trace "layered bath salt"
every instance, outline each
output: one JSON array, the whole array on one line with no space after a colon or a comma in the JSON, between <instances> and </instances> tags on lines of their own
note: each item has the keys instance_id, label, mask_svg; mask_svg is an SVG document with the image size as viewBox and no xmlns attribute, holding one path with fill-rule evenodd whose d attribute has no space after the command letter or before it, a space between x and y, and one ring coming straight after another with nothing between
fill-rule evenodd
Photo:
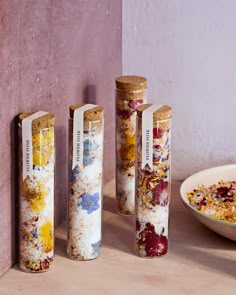
<instances>
[{"instance_id":1,"label":"layered bath salt","mask_svg":"<svg viewBox=\"0 0 236 295\"><path fill-rule=\"evenodd\" d=\"M19 227L20 233L19 244L19 263L22 270L28 272L44 272L50 270L52 267L54 256L54 174L55 158L54 135L54 129L55 119L53 113L41 112L35 113L23 113L19 115L20 145L20 211L19 218L20 222Z\"/></svg>"},{"instance_id":2,"label":"layered bath salt","mask_svg":"<svg viewBox=\"0 0 236 295\"><path fill-rule=\"evenodd\" d=\"M135 147L136 125L136 108L140 105L146 102L146 95L147 79L143 77L133 76L121 76L116 79L116 190L117 208L118 212L126 215L130 215L134 214L135 202Z\"/></svg>"},{"instance_id":3,"label":"layered bath salt","mask_svg":"<svg viewBox=\"0 0 236 295\"><path fill-rule=\"evenodd\" d=\"M101 223L102 201L103 160L103 151L104 115L104 111L103 107L89 104L82 105L74 105L70 106L69 132L69 188L68 211L68 234L67 253L70 258L76 260L89 260L97 258L100 254L101 240Z\"/></svg>"},{"instance_id":4,"label":"layered bath salt","mask_svg":"<svg viewBox=\"0 0 236 295\"><path fill-rule=\"evenodd\" d=\"M135 237L135 253L141 257L152 257L161 256L167 253L168 247L168 234L169 214L170 192L170 183L171 179L170 170L170 143L171 121L171 108L167 106L161 106L146 104L137 108L137 137L136 148L137 152L136 167L137 171L136 179L135 218L136 222Z\"/></svg>"}]
</instances>

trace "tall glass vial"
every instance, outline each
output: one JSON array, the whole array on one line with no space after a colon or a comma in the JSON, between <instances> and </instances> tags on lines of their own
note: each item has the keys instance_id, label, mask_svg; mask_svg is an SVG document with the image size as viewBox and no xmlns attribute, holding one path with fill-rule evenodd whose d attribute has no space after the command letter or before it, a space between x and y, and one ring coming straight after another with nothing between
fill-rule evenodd
<instances>
[{"instance_id":1,"label":"tall glass vial","mask_svg":"<svg viewBox=\"0 0 236 295\"><path fill-rule=\"evenodd\" d=\"M69 258L76 260L89 260L97 258L100 254L101 236L102 193L103 170L104 112L103 107L94 105L82 105L70 105L69 133L69 187L68 210L68 234L67 253Z\"/></svg>"},{"instance_id":2,"label":"tall glass vial","mask_svg":"<svg viewBox=\"0 0 236 295\"><path fill-rule=\"evenodd\" d=\"M168 106L159 106L146 104L137 108L137 143L136 147L137 153L136 169L137 167L136 184L136 214L135 251L138 256L145 257L152 257L161 256L167 253L168 247L169 202L170 202L171 176L170 140L171 130L171 108Z\"/></svg>"},{"instance_id":3,"label":"tall glass vial","mask_svg":"<svg viewBox=\"0 0 236 295\"><path fill-rule=\"evenodd\" d=\"M35 113L22 113L19 117L20 156L20 213L19 218L20 223L19 227L20 231L19 263L22 270L28 272L45 272L52 268L54 256L54 170L55 160L54 131L55 119L53 113L40 112Z\"/></svg>"},{"instance_id":4,"label":"tall glass vial","mask_svg":"<svg viewBox=\"0 0 236 295\"><path fill-rule=\"evenodd\" d=\"M133 76L123 76L116 78L116 188L117 208L119 213L127 215L131 215L134 214L135 202L135 147L136 125L136 108L140 105L146 102L146 97L147 79L143 77Z\"/></svg>"}]
</instances>

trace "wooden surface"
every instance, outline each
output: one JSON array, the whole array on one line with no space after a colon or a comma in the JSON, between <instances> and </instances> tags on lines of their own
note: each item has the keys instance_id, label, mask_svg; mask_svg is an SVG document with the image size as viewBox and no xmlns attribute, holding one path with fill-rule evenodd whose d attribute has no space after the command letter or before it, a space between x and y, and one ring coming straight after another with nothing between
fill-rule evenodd
<instances>
[{"instance_id":1,"label":"wooden surface","mask_svg":"<svg viewBox=\"0 0 236 295\"><path fill-rule=\"evenodd\" d=\"M114 138L115 122L114 118L115 114L114 98L115 94L115 77L121 74L121 0L91 0L87 1L49 0L38 1L26 0L0 0L0 143L0 237L1 241L0 254L0 274L10 266L15 257L15 223L17 208L17 167L18 163L17 154L17 121L15 117L21 112L28 112L40 110L54 112L56 119L56 191L55 200L56 224L60 223L66 216L67 178L67 136L69 112L69 105L76 103L92 103L105 105L105 157L104 161L105 171L105 180L114 177L115 161L115 142Z\"/></svg>"},{"instance_id":2,"label":"wooden surface","mask_svg":"<svg viewBox=\"0 0 236 295\"><path fill-rule=\"evenodd\" d=\"M66 238L65 226L59 227L57 231L55 268L50 272L43 274L25 274L16 267L8 271L0 280L0 295L17 295L21 294L28 295L38 295L45 294L49 295L64 294L68 295L81 294L94 294L98 295L111 294L146 295L159 294L164 295L177 294L184 294L233 295L236 289L236 244L222 237L207 229L196 220L192 216L182 204L179 195L179 183L173 183L172 190L170 236L170 247L169 252L165 257L152 259L143 259L135 256L132 251L133 229L133 217L120 216L115 211L115 188L113 180L105 187L104 200L103 231L103 244L101 257L95 260L86 262L79 262L70 260L65 256Z\"/></svg>"}]
</instances>

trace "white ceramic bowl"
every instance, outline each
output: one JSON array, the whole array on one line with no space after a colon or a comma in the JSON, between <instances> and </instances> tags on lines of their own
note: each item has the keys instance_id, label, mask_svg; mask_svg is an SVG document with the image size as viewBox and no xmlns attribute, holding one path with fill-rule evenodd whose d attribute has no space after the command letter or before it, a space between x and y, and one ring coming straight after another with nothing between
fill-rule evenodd
<instances>
[{"instance_id":1,"label":"white ceramic bowl","mask_svg":"<svg viewBox=\"0 0 236 295\"><path fill-rule=\"evenodd\" d=\"M203 185L208 186L212 184L216 183L222 179L230 181L236 180L236 164L231 164L233 165L228 165L220 166L201 171L187 178L182 184L180 188L180 193L182 201L198 220L212 230L221 235L232 240L236 241L236 224L216 219L209 216L204 213L199 212L198 210L194 208L190 205L187 197L187 193L192 191L194 189L198 188L199 185Z\"/></svg>"}]
</instances>

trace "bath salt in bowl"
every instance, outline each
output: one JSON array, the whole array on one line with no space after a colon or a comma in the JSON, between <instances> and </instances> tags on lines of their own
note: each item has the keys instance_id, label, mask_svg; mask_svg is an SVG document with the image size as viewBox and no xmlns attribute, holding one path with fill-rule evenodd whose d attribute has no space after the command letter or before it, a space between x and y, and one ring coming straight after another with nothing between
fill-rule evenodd
<instances>
[{"instance_id":1,"label":"bath salt in bowl","mask_svg":"<svg viewBox=\"0 0 236 295\"><path fill-rule=\"evenodd\" d=\"M197 219L210 229L223 236L232 240L236 241L236 164L220 166L201 171L187 178L182 184L180 188L180 193L182 201Z\"/></svg>"}]
</instances>

